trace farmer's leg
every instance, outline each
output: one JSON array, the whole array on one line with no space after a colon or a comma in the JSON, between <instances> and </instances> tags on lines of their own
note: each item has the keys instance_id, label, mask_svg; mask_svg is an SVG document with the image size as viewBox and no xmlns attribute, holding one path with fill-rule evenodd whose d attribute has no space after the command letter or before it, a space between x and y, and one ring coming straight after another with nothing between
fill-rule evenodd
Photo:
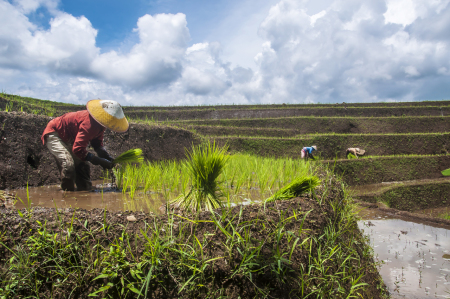
<instances>
[{"instance_id":1,"label":"farmer's leg","mask_svg":"<svg viewBox=\"0 0 450 299\"><path fill-rule=\"evenodd\" d=\"M75 182L77 187L77 191L90 191L92 188L92 184L90 180L90 167L88 163L80 160L78 158L74 157L75 162L76 166L75 165L76 173L76 178Z\"/></svg>"},{"instance_id":2,"label":"farmer's leg","mask_svg":"<svg viewBox=\"0 0 450 299\"><path fill-rule=\"evenodd\" d=\"M60 138L57 133L51 133L46 136L45 143L50 152L54 157L57 163L61 178L61 189L68 191L74 191L75 171L75 166L74 161L70 152L67 145Z\"/></svg>"}]
</instances>

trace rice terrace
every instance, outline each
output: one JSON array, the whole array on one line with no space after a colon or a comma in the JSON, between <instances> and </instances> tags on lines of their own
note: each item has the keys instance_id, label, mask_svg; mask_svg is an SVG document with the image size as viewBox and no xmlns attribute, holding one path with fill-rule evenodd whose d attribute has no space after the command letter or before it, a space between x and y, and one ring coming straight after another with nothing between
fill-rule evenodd
<instances>
[{"instance_id":1,"label":"rice terrace","mask_svg":"<svg viewBox=\"0 0 450 299\"><path fill-rule=\"evenodd\" d=\"M445 175L450 166L450 101L377 103L188 106L184 107L122 107L130 126L124 134L108 130L104 134L105 147L115 160L112 170L105 170L99 165L91 165L92 191L63 191L56 161L41 141L41 136L50 120L69 112L85 110L86 106L53 102L1 93L0 102L0 298L444 298L450 298L450 177ZM302 149L315 145L312 159L302 159ZM362 149L360 156L349 153L348 148Z\"/></svg>"}]
</instances>

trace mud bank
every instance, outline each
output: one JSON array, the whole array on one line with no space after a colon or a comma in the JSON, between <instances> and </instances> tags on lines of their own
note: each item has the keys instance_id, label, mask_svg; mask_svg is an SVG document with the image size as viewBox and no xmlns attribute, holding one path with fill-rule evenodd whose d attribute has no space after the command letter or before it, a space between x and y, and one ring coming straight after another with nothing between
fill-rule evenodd
<instances>
[{"instance_id":1,"label":"mud bank","mask_svg":"<svg viewBox=\"0 0 450 299\"><path fill-rule=\"evenodd\" d=\"M373 134L378 133L422 133L445 132L450 131L450 117L432 116L428 117L381 117L377 118L373 117L368 118L364 117L299 117L277 118L252 119L203 120L174 122L178 127L190 129L195 129L198 133L206 135L228 135L289 137L302 134L329 133L369 133Z\"/></svg>"},{"instance_id":2,"label":"mud bank","mask_svg":"<svg viewBox=\"0 0 450 299\"><path fill-rule=\"evenodd\" d=\"M401 107L381 108L375 107L371 108L337 107L326 107L320 108L310 107L286 109L285 108L275 109L213 109L191 110L181 111L183 110L167 111L162 110L158 111L126 111L128 117L140 119L151 119L160 121L173 120L204 119L260 118L288 117L305 116L315 116L328 117L332 116L351 117L371 117L394 116L446 116L450 115L450 106L425 106L419 107Z\"/></svg>"},{"instance_id":3,"label":"mud bank","mask_svg":"<svg viewBox=\"0 0 450 299\"><path fill-rule=\"evenodd\" d=\"M347 147L359 147L367 150L366 155L408 155L412 154L423 155L430 155L445 154L449 153L450 147L450 133L435 134L406 134L364 135L348 134L338 135L312 135L299 138L281 139L283 138L217 137L214 139L221 144L228 144L231 151L240 152L244 152L261 156L269 156L299 158L301 154L301 149L305 146L317 145L318 149L318 155L325 159L344 158Z\"/></svg>"},{"instance_id":4,"label":"mud bank","mask_svg":"<svg viewBox=\"0 0 450 299\"><path fill-rule=\"evenodd\" d=\"M389 190L385 191L380 194L357 195L357 198L362 201L372 203L382 202L388 206L388 207L403 211L411 212L430 208L445 207L450 205L450 181L448 182L433 183L404 186L398 186Z\"/></svg>"},{"instance_id":5,"label":"mud bank","mask_svg":"<svg viewBox=\"0 0 450 299\"><path fill-rule=\"evenodd\" d=\"M316 198L304 197L262 205L241 206L193 215L187 214L179 215L171 214L159 216L137 212L111 212L97 209L90 211L83 210L35 208L30 211L22 210L20 215L16 210L0 209L0 229L3 246L0 246L0 287L9 291L10 296L23 296L34 295L57 298L84 298L93 293L103 297L134 298L141 292L152 298L263 298L303 298L309 295L315 297L345 298L350 294L364 298L383 298L385 288L374 264L369 248L358 229L356 220L346 212L349 203L339 188L340 184L333 182L333 187L326 192L327 197L323 199L325 187L319 190ZM10 259L14 254L28 256L28 260ZM360 283L368 284L355 286Z\"/></svg>"},{"instance_id":6,"label":"mud bank","mask_svg":"<svg viewBox=\"0 0 450 299\"><path fill-rule=\"evenodd\" d=\"M329 164L330 167L334 167L334 171L341 176L347 184L352 186L373 184L385 182L414 180L427 179L436 179L444 177L440 172L450 167L450 154L443 156L410 156L368 158L364 158L347 160L343 160L324 162Z\"/></svg>"},{"instance_id":7,"label":"mud bank","mask_svg":"<svg viewBox=\"0 0 450 299\"><path fill-rule=\"evenodd\" d=\"M432 226L450 229L450 220L441 218L433 217L428 215L400 210L399 209L386 207L385 203L379 203L367 202L360 200L354 200L361 209L366 209L373 210L375 214L384 214L388 215L393 218L411 222L421 223Z\"/></svg>"},{"instance_id":8,"label":"mud bank","mask_svg":"<svg viewBox=\"0 0 450 299\"><path fill-rule=\"evenodd\" d=\"M27 183L31 186L38 186L59 183L59 178L55 161L48 151L42 144L40 137L47 124L51 118L18 112L0 112L0 189L24 187ZM181 159L185 157L185 147L189 147L198 141L192 133L185 130L166 127L130 124L130 128L126 133L120 134L106 130L104 139L105 147L113 157L126 150L133 148L141 148L147 160ZM91 165L91 179L98 179L102 172L101 167Z\"/></svg>"}]
</instances>

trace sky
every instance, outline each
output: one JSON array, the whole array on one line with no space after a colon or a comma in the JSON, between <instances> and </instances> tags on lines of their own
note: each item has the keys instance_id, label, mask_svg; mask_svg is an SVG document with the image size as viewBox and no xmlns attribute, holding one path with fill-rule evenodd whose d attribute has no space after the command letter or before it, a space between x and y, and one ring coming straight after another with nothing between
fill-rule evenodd
<instances>
[{"instance_id":1,"label":"sky","mask_svg":"<svg viewBox=\"0 0 450 299\"><path fill-rule=\"evenodd\" d=\"M450 0L217 0L213 1L199 0L184 1L178 0L0 0L0 87L3 92L62 102L82 104L96 98L116 100L123 105L148 105L161 106L184 105L303 103L376 102L439 100L450 99Z\"/></svg>"}]
</instances>

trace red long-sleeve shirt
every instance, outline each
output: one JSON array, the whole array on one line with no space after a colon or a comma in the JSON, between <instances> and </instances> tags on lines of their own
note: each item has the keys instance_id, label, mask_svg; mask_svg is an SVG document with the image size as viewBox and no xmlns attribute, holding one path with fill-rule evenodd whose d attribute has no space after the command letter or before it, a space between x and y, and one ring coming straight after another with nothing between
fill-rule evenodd
<instances>
[{"instance_id":1,"label":"red long-sleeve shirt","mask_svg":"<svg viewBox=\"0 0 450 299\"><path fill-rule=\"evenodd\" d=\"M103 146L103 139L105 128L92 118L87 110L67 113L50 121L47 126L42 135L41 139L44 145L45 143L45 135L53 132L57 132L60 138L67 144L73 144L72 153L84 162L88 153L86 149L90 142L93 148L97 149Z\"/></svg>"}]
</instances>

